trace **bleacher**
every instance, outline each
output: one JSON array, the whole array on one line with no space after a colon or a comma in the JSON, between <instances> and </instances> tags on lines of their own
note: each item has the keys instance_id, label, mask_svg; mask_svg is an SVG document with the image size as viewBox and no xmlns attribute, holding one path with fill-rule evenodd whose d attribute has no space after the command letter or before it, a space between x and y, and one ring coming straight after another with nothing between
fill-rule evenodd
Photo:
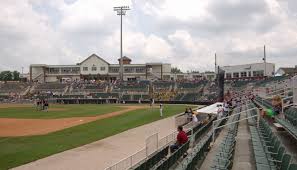
<instances>
[{"instance_id":1,"label":"bleacher","mask_svg":"<svg viewBox=\"0 0 297 170\"><path fill-rule=\"evenodd\" d=\"M185 94L182 100L185 101L197 101L201 95L201 93L188 93L186 94Z\"/></svg>"},{"instance_id":2,"label":"bleacher","mask_svg":"<svg viewBox=\"0 0 297 170\"><path fill-rule=\"evenodd\" d=\"M275 118L277 122L283 126L287 132L289 132L297 141L297 108L291 107L289 109L285 110L284 114L285 116L285 118L283 119L275 117L277 118Z\"/></svg>"},{"instance_id":3,"label":"bleacher","mask_svg":"<svg viewBox=\"0 0 297 170\"><path fill-rule=\"evenodd\" d=\"M86 97L83 95L55 95L52 97L57 98L65 98L74 99L78 99L81 98L79 99L84 98Z\"/></svg>"},{"instance_id":4,"label":"bleacher","mask_svg":"<svg viewBox=\"0 0 297 170\"><path fill-rule=\"evenodd\" d=\"M275 77L271 77L264 80L262 80L255 82L255 86L264 86L270 83L283 81L284 80L288 78L289 77L283 76L277 76Z\"/></svg>"},{"instance_id":5,"label":"bleacher","mask_svg":"<svg viewBox=\"0 0 297 170\"><path fill-rule=\"evenodd\" d=\"M213 160L213 165L209 168L214 170L227 169L231 169L233 164L233 160L235 149L236 140L235 138L237 134L238 126L238 122L233 124L232 124L228 127L227 131L228 131L223 140L220 144L218 151L218 152ZM240 117L240 115L237 115L229 119L227 123L238 121Z\"/></svg>"},{"instance_id":6,"label":"bleacher","mask_svg":"<svg viewBox=\"0 0 297 170\"><path fill-rule=\"evenodd\" d=\"M37 93L45 93L49 92L56 93L62 93L65 89L67 85L68 84L58 83L44 83L42 84L37 84L34 89L34 92Z\"/></svg>"},{"instance_id":7,"label":"bleacher","mask_svg":"<svg viewBox=\"0 0 297 170\"><path fill-rule=\"evenodd\" d=\"M132 169L139 170L148 170L150 169L163 159L168 155L168 152L169 146L166 146L156 153L153 154L148 157L143 161L136 165L137 166L136 168L132 168Z\"/></svg>"},{"instance_id":8,"label":"bleacher","mask_svg":"<svg viewBox=\"0 0 297 170\"><path fill-rule=\"evenodd\" d=\"M6 82L8 83L1 83L0 86L0 94L18 93L24 92L29 85L30 84L22 83L12 83Z\"/></svg>"},{"instance_id":9,"label":"bleacher","mask_svg":"<svg viewBox=\"0 0 297 170\"><path fill-rule=\"evenodd\" d=\"M92 96L92 98L119 98L119 94L117 93L90 93L90 96Z\"/></svg>"},{"instance_id":10,"label":"bleacher","mask_svg":"<svg viewBox=\"0 0 297 170\"><path fill-rule=\"evenodd\" d=\"M117 82L117 83L113 85L113 92L146 92L148 91L149 83L148 81L131 81L129 82Z\"/></svg>"},{"instance_id":11,"label":"bleacher","mask_svg":"<svg viewBox=\"0 0 297 170\"><path fill-rule=\"evenodd\" d=\"M201 85L205 84L207 82L203 81L195 81L193 82L180 82L177 84L177 88L182 89L193 89L201 87Z\"/></svg>"},{"instance_id":12,"label":"bleacher","mask_svg":"<svg viewBox=\"0 0 297 170\"><path fill-rule=\"evenodd\" d=\"M211 126L213 121L216 120L216 117L213 117L207 124L200 128L197 132L193 134L194 144L195 144L192 149L191 153L190 153L177 165L175 169L178 170L193 170L197 169L196 167L201 165L205 158L207 152L209 152L209 147L211 143L213 135L213 131L211 131L207 132L210 127ZM216 123L215 127L221 126L224 122L225 124L225 120L220 120L220 121Z\"/></svg>"},{"instance_id":13,"label":"bleacher","mask_svg":"<svg viewBox=\"0 0 297 170\"><path fill-rule=\"evenodd\" d=\"M251 134L253 151L257 169L270 170L274 169L295 170L294 168L296 168L296 164L291 163L291 158L292 156L286 152L285 147L280 141L276 135L272 131L267 122L262 118L260 118L259 125L258 127L257 124L257 119L255 118L251 118L248 122L250 123L249 127ZM248 112L248 116L253 116L257 114L257 110L252 110ZM254 105L249 106L254 108Z\"/></svg>"},{"instance_id":14,"label":"bleacher","mask_svg":"<svg viewBox=\"0 0 297 170\"><path fill-rule=\"evenodd\" d=\"M164 89L168 90L172 87L174 87L175 83L176 82L166 81L156 81L152 83L154 87L155 90L159 90L163 89L164 91Z\"/></svg>"}]
</instances>

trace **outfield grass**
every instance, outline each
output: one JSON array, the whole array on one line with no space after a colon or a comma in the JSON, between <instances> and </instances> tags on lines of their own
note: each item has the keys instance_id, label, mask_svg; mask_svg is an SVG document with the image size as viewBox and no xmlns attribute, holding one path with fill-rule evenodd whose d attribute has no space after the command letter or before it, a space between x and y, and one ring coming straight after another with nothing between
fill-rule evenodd
<instances>
[{"instance_id":1,"label":"outfield grass","mask_svg":"<svg viewBox=\"0 0 297 170\"><path fill-rule=\"evenodd\" d=\"M51 105L51 107L49 108L56 109L48 112L42 111L37 111L35 107L27 107L5 108L0 108L0 118L17 118L48 119L58 118L77 117L94 116L107 113L122 110L120 109L124 109L118 105L110 105L106 104L98 105L90 105L92 104L85 105L81 105L77 104L79 105Z\"/></svg>"},{"instance_id":2,"label":"outfield grass","mask_svg":"<svg viewBox=\"0 0 297 170\"><path fill-rule=\"evenodd\" d=\"M0 138L0 169L6 169L18 166L44 157L89 143L111 136L129 129L149 123L160 119L159 114L159 109L142 109L133 111L114 117L100 120L81 125L45 135L26 137ZM171 116L184 111L185 105L164 105L163 118Z\"/></svg>"}]
</instances>

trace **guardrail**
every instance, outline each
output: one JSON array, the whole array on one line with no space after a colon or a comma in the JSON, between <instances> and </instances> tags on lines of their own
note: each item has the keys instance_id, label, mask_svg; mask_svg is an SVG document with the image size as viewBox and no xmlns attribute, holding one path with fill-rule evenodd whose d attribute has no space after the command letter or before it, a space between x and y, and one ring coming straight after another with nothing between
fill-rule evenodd
<instances>
[{"instance_id":1,"label":"guardrail","mask_svg":"<svg viewBox=\"0 0 297 170\"><path fill-rule=\"evenodd\" d=\"M176 131L160 139L156 145L157 145L157 149L154 151L150 149L149 151L147 147L147 146L138 151L130 156L121 160L113 165L105 169L106 170L126 170L131 168L136 165L140 162L145 160L146 159L152 154L159 151L160 150L172 143L176 138L177 133ZM155 134L151 135L153 136L157 135ZM150 138L149 136L148 138Z\"/></svg>"}]
</instances>

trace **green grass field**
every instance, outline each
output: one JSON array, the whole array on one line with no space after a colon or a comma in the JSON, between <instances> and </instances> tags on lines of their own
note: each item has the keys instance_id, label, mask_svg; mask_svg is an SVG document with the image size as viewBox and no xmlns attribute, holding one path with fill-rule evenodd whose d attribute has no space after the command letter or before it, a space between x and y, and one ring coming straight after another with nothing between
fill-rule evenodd
<instances>
[{"instance_id":1,"label":"green grass field","mask_svg":"<svg viewBox=\"0 0 297 170\"><path fill-rule=\"evenodd\" d=\"M18 166L44 157L86 144L111 136L129 129L149 123L160 119L159 115L159 111L156 107L155 109L142 109L129 112L111 118L103 119L73 127L45 135L24 137L18 137L0 138L0 169L6 169ZM184 111L186 105L164 105L163 118L175 115ZM72 105L60 106L72 109L79 107L97 107L96 113L100 113L100 107L104 110L112 110L115 105L93 105L95 106L85 105L80 106ZM27 118L31 117L29 113L22 116L22 113L15 111L8 116L13 117L15 112L16 117L23 117ZM77 113L76 115L90 115L90 113ZM5 110L2 110L1 114L6 115ZM68 116L61 113L61 117ZM32 117L39 117L37 114ZM50 118L49 114L46 118ZM38 114L44 114L43 112Z\"/></svg>"},{"instance_id":2,"label":"green grass field","mask_svg":"<svg viewBox=\"0 0 297 170\"><path fill-rule=\"evenodd\" d=\"M3 118L22 118L43 119L49 119L60 118L73 117L77 117L94 116L106 113L117 111L123 109L118 105L106 105L108 104L96 105L87 104L85 105L51 105L50 109L51 108L55 109L55 110L47 112L41 111L37 111L35 107L32 104L32 107L27 107L29 106L24 107L8 108L0 108L0 117Z\"/></svg>"}]
</instances>

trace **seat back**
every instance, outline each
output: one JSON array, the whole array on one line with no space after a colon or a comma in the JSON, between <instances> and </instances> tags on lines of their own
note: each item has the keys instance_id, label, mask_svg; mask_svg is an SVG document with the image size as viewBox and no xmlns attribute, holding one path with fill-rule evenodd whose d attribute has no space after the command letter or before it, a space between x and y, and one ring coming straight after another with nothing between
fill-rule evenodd
<instances>
[{"instance_id":1,"label":"seat back","mask_svg":"<svg viewBox=\"0 0 297 170\"><path fill-rule=\"evenodd\" d=\"M280 147L277 154L276 159L280 161L281 161L284 154L285 148L284 147Z\"/></svg>"},{"instance_id":2,"label":"seat back","mask_svg":"<svg viewBox=\"0 0 297 170\"><path fill-rule=\"evenodd\" d=\"M287 170L289 166L291 160L291 156L289 154L285 154L282 159L280 170Z\"/></svg>"},{"instance_id":3,"label":"seat back","mask_svg":"<svg viewBox=\"0 0 297 170\"><path fill-rule=\"evenodd\" d=\"M289 169L287 170L297 170L297 164L290 164Z\"/></svg>"}]
</instances>

